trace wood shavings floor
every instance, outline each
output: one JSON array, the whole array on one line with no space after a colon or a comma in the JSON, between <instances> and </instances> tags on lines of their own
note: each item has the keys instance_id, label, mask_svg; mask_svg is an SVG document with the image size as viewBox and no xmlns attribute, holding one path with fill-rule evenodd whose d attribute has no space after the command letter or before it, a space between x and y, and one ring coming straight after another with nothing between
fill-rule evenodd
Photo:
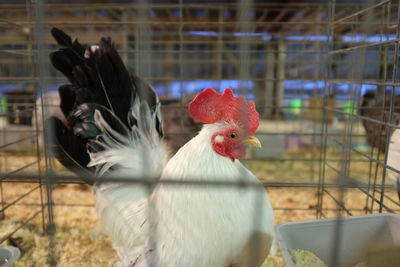
<instances>
[{"instance_id":1,"label":"wood shavings floor","mask_svg":"<svg viewBox=\"0 0 400 267\"><path fill-rule=\"evenodd\" d=\"M57 227L52 245L56 254L56 260L59 266L110 266L119 260L106 237L102 235L101 231L97 225L98 220L94 207L94 202L91 187L73 184L57 185L53 191L54 213L54 221ZM316 188L269 188L268 192L275 211L275 223L316 219L316 214L317 192ZM4 219L0 220L0 238L5 236L27 219L41 210L41 194L36 183L3 183L2 188L3 200L9 203L26 193L31 192L28 196L6 210ZM40 214L14 234L12 239L7 241L10 244L18 245L23 251L23 256L14 266L48 266L49 238L43 234L42 220L47 221L47 214ZM303 182L311 176L305 174L313 167L306 163L278 161L273 164L262 162L255 162L248 164L254 173L264 181L294 181L291 176ZM347 189L343 195L343 200L347 207L354 209L353 214L364 214L363 206L366 201L365 195L356 189ZM3 171L15 169L35 159L35 156L6 156L7 166L3 165ZM368 163L355 162L352 166L352 175L357 178L368 177ZM325 217L332 217L337 215L335 202L329 198L324 198ZM274 256L269 256L262 267L277 267L284 266L282 258L279 253ZM333 180L338 175L327 170L326 179ZM329 191L335 195L339 195L337 188ZM388 193L393 199L397 199L394 191ZM37 171L34 166L26 172L31 173ZM395 208L394 203L386 202L389 207ZM309 153L301 153L306 158L310 158ZM279 177L290 177L283 179ZM375 210L379 209L376 205Z\"/></svg>"}]
</instances>

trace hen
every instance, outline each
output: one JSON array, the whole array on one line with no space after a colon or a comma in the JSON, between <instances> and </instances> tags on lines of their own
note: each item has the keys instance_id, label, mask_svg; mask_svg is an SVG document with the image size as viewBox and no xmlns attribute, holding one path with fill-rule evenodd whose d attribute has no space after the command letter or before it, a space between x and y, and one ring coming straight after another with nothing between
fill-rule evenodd
<instances>
[{"instance_id":1,"label":"hen","mask_svg":"<svg viewBox=\"0 0 400 267\"><path fill-rule=\"evenodd\" d=\"M246 145L260 146L259 140L254 137L259 121L254 103L247 103L243 97L234 97L232 90L226 89L222 95L209 88L198 94L189 105L189 113L196 120L205 124L199 133L185 145L170 159L163 138L162 123L158 98L151 86L137 77L129 75L110 38L102 38L98 45L85 47L58 29L53 29L52 34L63 48L51 54L52 65L68 78L71 84L60 87L61 108L67 118L66 123L52 117L47 124L55 134L53 145L57 158L66 166L82 176L94 171L97 178L94 187L97 212L104 230L109 237L121 260L118 266L259 266L268 255L273 237L273 213L268 196L261 182L238 161L246 154ZM122 178L129 179L130 183L122 182Z\"/></svg>"}]
</instances>

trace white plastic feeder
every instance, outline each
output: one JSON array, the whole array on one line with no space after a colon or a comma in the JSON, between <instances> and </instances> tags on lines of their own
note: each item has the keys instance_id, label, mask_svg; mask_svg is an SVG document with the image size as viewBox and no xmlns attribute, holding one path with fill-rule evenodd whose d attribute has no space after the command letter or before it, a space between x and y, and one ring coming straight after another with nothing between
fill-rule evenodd
<instances>
[{"instance_id":1,"label":"white plastic feeder","mask_svg":"<svg viewBox=\"0 0 400 267\"><path fill-rule=\"evenodd\" d=\"M19 249L15 247L11 246L0 246L0 267L11 267L19 258L21 254Z\"/></svg>"},{"instance_id":2,"label":"white plastic feeder","mask_svg":"<svg viewBox=\"0 0 400 267\"><path fill-rule=\"evenodd\" d=\"M324 261L328 266L332 266L332 256L334 252L334 239L336 235L340 234L339 240L337 266L344 267L350 267L363 261L363 254L367 248L374 246L400 244L400 215L385 213L387 214L379 214L359 216L355 216L327 219L288 223L279 224L275 227L276 235L284 259L288 267L294 267L295 265L288 250L295 249L307 250L313 253L320 259ZM341 225L337 228L339 222Z\"/></svg>"}]
</instances>

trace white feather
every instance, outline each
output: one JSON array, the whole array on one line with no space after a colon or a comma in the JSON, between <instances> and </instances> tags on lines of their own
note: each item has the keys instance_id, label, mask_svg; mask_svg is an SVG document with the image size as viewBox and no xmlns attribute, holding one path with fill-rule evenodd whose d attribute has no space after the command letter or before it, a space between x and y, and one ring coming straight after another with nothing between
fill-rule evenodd
<instances>
[{"instance_id":1,"label":"white feather","mask_svg":"<svg viewBox=\"0 0 400 267\"><path fill-rule=\"evenodd\" d=\"M128 136L124 136L113 130L103 118L99 111L95 110L95 121L96 125L104 134L101 141L97 139L97 143L106 149L99 152L89 152L90 158L89 167L96 166L96 172L98 176L102 176L109 171L111 167L116 167L111 177L148 178L158 178L168 158L168 152L166 146L159 136L154 126L157 113L151 114L147 104L141 104L139 98L136 98L131 110L131 114L137 121L137 127L135 124L130 130Z\"/></svg>"},{"instance_id":2,"label":"white feather","mask_svg":"<svg viewBox=\"0 0 400 267\"><path fill-rule=\"evenodd\" d=\"M131 109L131 114L137 121L137 125L131 128L128 136L124 136L113 130L98 111L95 112L95 124L104 133L97 143L105 149L99 152L89 152L90 158L89 166L95 166L97 176L111 178L147 179L158 179L168 159L168 151L155 129L150 125L155 125L156 113L152 115L147 105L142 104L137 97ZM95 184L94 189L96 201L96 207L103 229L113 242L113 246L119 251L119 247L128 247L132 249L136 247L142 247L146 240L146 232L141 225L143 220L147 218L147 208L143 204L151 192L151 188L133 181L132 183L100 182ZM122 259L127 256L119 254Z\"/></svg>"},{"instance_id":3,"label":"white feather","mask_svg":"<svg viewBox=\"0 0 400 267\"><path fill-rule=\"evenodd\" d=\"M224 137L220 135L217 135L214 140L216 140L214 141L220 143L224 141Z\"/></svg>"},{"instance_id":4,"label":"white feather","mask_svg":"<svg viewBox=\"0 0 400 267\"><path fill-rule=\"evenodd\" d=\"M101 195L96 193L97 207L104 227L112 240L114 247L122 260L118 266L227 266L231 265L240 266L259 265L268 254L273 236L273 224L274 218L268 196L264 188L257 178L238 161L233 162L228 158L219 155L213 151L210 140L212 136L223 128L224 124L204 125L203 130L193 139L180 149L164 168L160 181L172 181L177 183L158 184L152 192L151 196L147 198L144 192L139 199L132 194L137 191L138 185L126 185L117 189L113 188L101 191ZM258 186L247 187L211 184L217 181L224 181L231 183L250 182ZM202 184L189 184L190 180L201 182ZM103 204L113 202L113 206Z\"/></svg>"},{"instance_id":5,"label":"white feather","mask_svg":"<svg viewBox=\"0 0 400 267\"><path fill-rule=\"evenodd\" d=\"M390 142L388 152L387 161L387 165L394 169L398 171L400 171L400 129L395 129L390 139ZM393 182L398 191L400 188L398 188L400 179L400 174L392 170L389 169L387 170L388 176Z\"/></svg>"},{"instance_id":6,"label":"white feather","mask_svg":"<svg viewBox=\"0 0 400 267\"><path fill-rule=\"evenodd\" d=\"M95 53L96 51L100 49L99 45L93 45L89 46L85 51L84 56L86 58L90 58L91 53Z\"/></svg>"}]
</instances>

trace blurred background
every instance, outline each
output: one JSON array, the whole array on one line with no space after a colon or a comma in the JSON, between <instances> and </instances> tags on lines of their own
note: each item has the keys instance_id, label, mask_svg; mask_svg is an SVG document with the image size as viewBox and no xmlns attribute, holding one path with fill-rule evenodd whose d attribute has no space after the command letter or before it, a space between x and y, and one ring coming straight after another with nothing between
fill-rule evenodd
<instances>
[{"instance_id":1,"label":"blurred background","mask_svg":"<svg viewBox=\"0 0 400 267\"><path fill-rule=\"evenodd\" d=\"M68 1L48 0L0 1L0 146L1 242L19 246L24 252L19 266L44 266L52 256L60 266L76 266L84 261L89 266L108 266L117 259L108 242L96 229L97 220L90 186L81 183L52 158L43 141L43 120L52 115L61 117L57 87L67 80L50 65L48 54L58 48L49 33L52 27L59 27L84 44L94 44L104 36L111 36L127 67L153 85L162 101L167 140L174 152L194 135L202 127L187 116L187 105L196 93L210 86L221 92L226 87L232 88L235 93L255 102L261 119L257 135L263 144L263 148L250 151L244 162L267 187L276 216L276 223L303 220L386 212L399 213L399 201L393 180L400 167L387 163L392 134L398 129L400 107L398 62L399 52L399 2L394 0L270 1L246 0L230 1L170 0L102 1L80 0Z\"/></svg>"}]
</instances>

